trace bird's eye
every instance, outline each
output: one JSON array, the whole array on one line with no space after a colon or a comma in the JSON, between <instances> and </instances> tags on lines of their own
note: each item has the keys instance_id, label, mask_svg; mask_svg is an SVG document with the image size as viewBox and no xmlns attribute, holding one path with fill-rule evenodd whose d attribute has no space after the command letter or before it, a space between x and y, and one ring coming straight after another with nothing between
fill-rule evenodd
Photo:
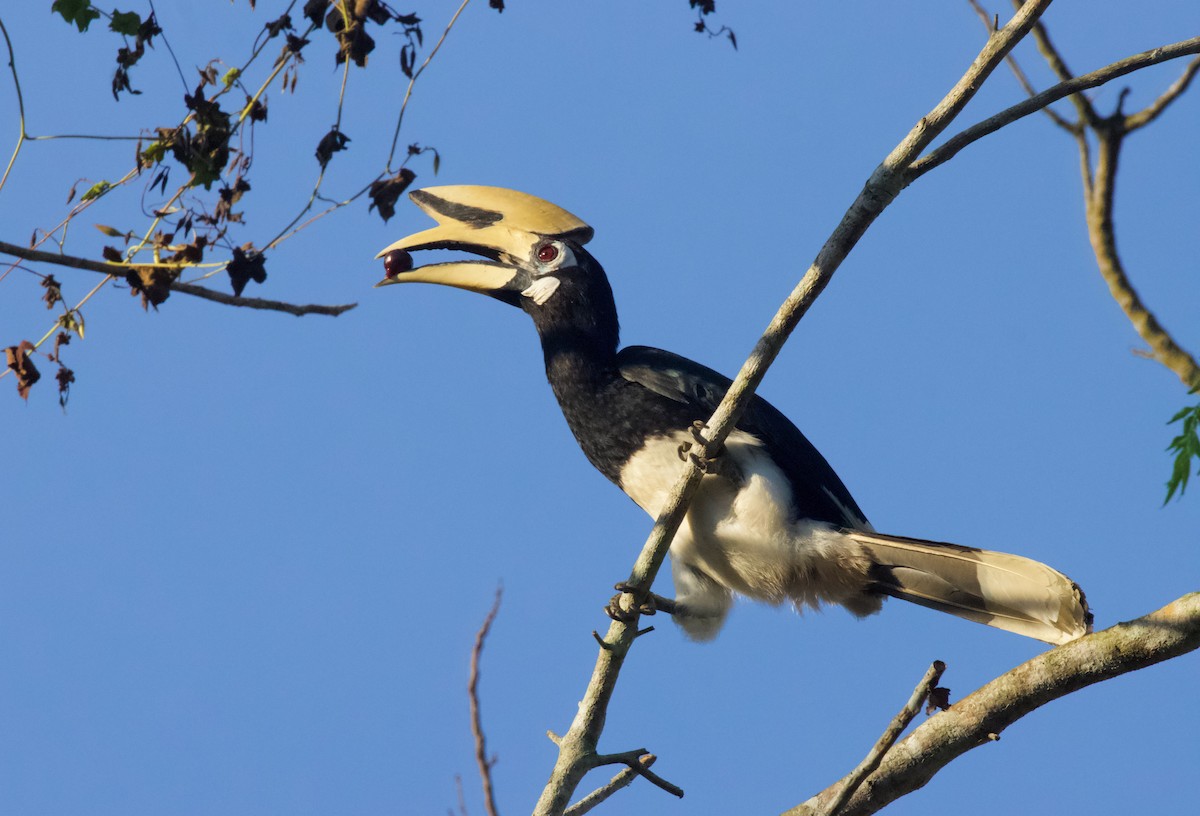
<instances>
[{"instance_id":1,"label":"bird's eye","mask_svg":"<svg viewBox=\"0 0 1200 816\"><path fill-rule=\"evenodd\" d=\"M552 243L547 243L539 247L536 252L536 256L539 261L543 263L549 263L557 259L560 253L558 247Z\"/></svg>"}]
</instances>

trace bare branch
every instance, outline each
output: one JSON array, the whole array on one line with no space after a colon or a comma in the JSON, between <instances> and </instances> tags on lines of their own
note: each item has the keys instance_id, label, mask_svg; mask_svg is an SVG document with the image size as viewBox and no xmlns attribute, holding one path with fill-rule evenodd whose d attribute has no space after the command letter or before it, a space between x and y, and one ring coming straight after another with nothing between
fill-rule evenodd
<instances>
[{"instance_id":1,"label":"bare branch","mask_svg":"<svg viewBox=\"0 0 1200 816\"><path fill-rule=\"evenodd\" d=\"M769 367L794 329L862 235L905 186L909 165L953 120L1049 4L1050 0L1033 0L1020 9L1006 26L993 35L961 78L937 106L921 119L875 170L796 287L782 305L707 424L709 431L702 459L716 455ZM569 730L560 742L558 759L534 812L538 816L563 813L583 776L593 767L591 763L619 672L639 629L636 609L627 621L613 621L604 640L609 648L601 648L589 683ZM628 584L641 589L650 588L704 473L690 462L683 469L633 568Z\"/></svg>"},{"instance_id":2,"label":"bare branch","mask_svg":"<svg viewBox=\"0 0 1200 816\"><path fill-rule=\"evenodd\" d=\"M261 310L282 312L296 316L315 315L337 316L356 307L356 303L332 305L318 304L294 304L282 301L231 295L192 284L176 282L171 284L170 290L226 305Z\"/></svg>"},{"instance_id":3,"label":"bare branch","mask_svg":"<svg viewBox=\"0 0 1200 816\"><path fill-rule=\"evenodd\" d=\"M964 130L949 139L937 148L913 162L905 179L906 185L948 160L968 145L1056 101L1149 66L1192 54L1200 54L1200 36L1134 55L1074 79L1061 83Z\"/></svg>"},{"instance_id":4,"label":"bare branch","mask_svg":"<svg viewBox=\"0 0 1200 816\"><path fill-rule=\"evenodd\" d=\"M1074 75L1067 66L1064 59L1053 44L1045 27L1040 23L1033 28L1033 36L1036 46L1047 62L1051 70L1061 82L1067 82L1073 79ZM1092 126L1098 124L1101 118L1097 113L1089 100L1080 93L1070 95L1070 101L1076 108L1080 122ZM1025 0L1013 0L1014 6L1019 7Z\"/></svg>"},{"instance_id":5,"label":"bare branch","mask_svg":"<svg viewBox=\"0 0 1200 816\"><path fill-rule=\"evenodd\" d=\"M1118 114L1097 132L1097 155L1093 183L1085 202L1086 220L1089 238L1101 273L1113 297L1142 339L1150 347L1154 359L1174 373L1189 388L1200 383L1200 366L1192 356L1178 344L1147 307L1133 286L1117 251L1114 222L1115 181L1120 149L1125 135L1124 120Z\"/></svg>"},{"instance_id":6,"label":"bare branch","mask_svg":"<svg viewBox=\"0 0 1200 816\"><path fill-rule=\"evenodd\" d=\"M1136 620L1117 625L1046 652L995 679L950 708L929 718L887 754L879 767L848 801L840 816L864 816L875 813L893 801L923 786L944 766L967 751L989 743L1008 726L1042 706L1081 688L1200 649L1200 592L1188 594L1157 611ZM788 812L784 816L813 816L838 793L844 783L838 782Z\"/></svg>"},{"instance_id":7,"label":"bare branch","mask_svg":"<svg viewBox=\"0 0 1200 816\"><path fill-rule=\"evenodd\" d=\"M1032 98L1038 93L1011 52L1006 58L1006 63L1025 92ZM1073 133L1079 131L1079 125L1068 121L1059 114L1051 106L1047 106L1041 111L1057 125L1065 130ZM994 33L996 29L995 19L991 17L977 0L967 0L990 33Z\"/></svg>"},{"instance_id":8,"label":"bare branch","mask_svg":"<svg viewBox=\"0 0 1200 816\"><path fill-rule=\"evenodd\" d=\"M316 304L297 304L257 298L240 297L219 292L192 284L175 282L170 285L170 290L226 305L262 310L277 311L299 316L314 314L335 316L354 308L357 304L326 305ZM78 257L32 249L0 241L0 253L36 262L53 264L96 272L107 275L121 276L136 265L104 263Z\"/></svg>"},{"instance_id":9,"label":"bare branch","mask_svg":"<svg viewBox=\"0 0 1200 816\"><path fill-rule=\"evenodd\" d=\"M894 718L863 761L843 780L837 794L821 812L821 816L835 816L868 776L878 767L886 754L915 717L926 699L939 681L947 666L941 661L934 661L914 690L905 706Z\"/></svg>"},{"instance_id":10,"label":"bare branch","mask_svg":"<svg viewBox=\"0 0 1200 816\"><path fill-rule=\"evenodd\" d=\"M1146 125L1153 121L1173 102L1186 91L1192 80L1200 70L1200 56L1189 63L1180 77L1152 103L1144 109L1125 118L1124 125L1126 132L1130 132Z\"/></svg>"},{"instance_id":11,"label":"bare branch","mask_svg":"<svg viewBox=\"0 0 1200 816\"><path fill-rule=\"evenodd\" d=\"M628 767L614 776L607 784L597 789L566 809L563 816L582 816L604 801L616 792L631 784L638 775L634 768ZM647 755L648 760L645 764L649 766L656 758L652 755Z\"/></svg>"},{"instance_id":12,"label":"bare branch","mask_svg":"<svg viewBox=\"0 0 1200 816\"><path fill-rule=\"evenodd\" d=\"M489 816L498 816L494 796L491 772L495 759L487 757L486 742L482 724L478 692L478 684L480 673L480 660L484 644L499 610L502 597L502 587L497 587L493 604L477 633L472 652L468 685L472 734L474 739L477 765L483 788L485 810Z\"/></svg>"},{"instance_id":13,"label":"bare branch","mask_svg":"<svg viewBox=\"0 0 1200 816\"><path fill-rule=\"evenodd\" d=\"M631 751L608 755L597 755L591 759L593 767L598 767L611 764L624 764L637 775L641 776L659 788L679 798L684 796L684 790L649 770L656 757L643 749L636 749Z\"/></svg>"}]
</instances>

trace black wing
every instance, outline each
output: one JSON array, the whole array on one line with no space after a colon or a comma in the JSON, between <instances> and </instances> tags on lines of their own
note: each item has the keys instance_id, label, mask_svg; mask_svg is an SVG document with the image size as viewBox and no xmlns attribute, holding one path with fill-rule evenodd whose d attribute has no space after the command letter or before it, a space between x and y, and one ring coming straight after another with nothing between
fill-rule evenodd
<instances>
[{"instance_id":1,"label":"black wing","mask_svg":"<svg viewBox=\"0 0 1200 816\"><path fill-rule=\"evenodd\" d=\"M770 455L790 481L798 516L858 529L870 529L869 523L846 487L826 460L788 418L765 400L756 395L737 424L738 428L761 439ZM631 346L620 351L617 356L620 373L624 378L668 398L694 408L698 418L708 418L715 410L732 383L730 379L700 364L670 352L645 346Z\"/></svg>"}]
</instances>

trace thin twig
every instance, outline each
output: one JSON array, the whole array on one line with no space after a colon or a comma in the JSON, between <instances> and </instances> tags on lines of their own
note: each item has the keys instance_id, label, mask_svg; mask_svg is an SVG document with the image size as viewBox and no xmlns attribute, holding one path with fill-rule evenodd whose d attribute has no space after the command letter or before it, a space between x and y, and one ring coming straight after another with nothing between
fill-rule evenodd
<instances>
[{"instance_id":1,"label":"thin twig","mask_svg":"<svg viewBox=\"0 0 1200 816\"><path fill-rule=\"evenodd\" d=\"M1028 96L1033 97L1037 92L1013 54L1009 53L1005 60L1016 79ZM1060 127L1069 132L1076 132L1080 126L1067 120L1059 114L1050 105L1041 109L1044 114ZM996 25L995 18L989 15L977 0L967 0L990 34L996 32Z\"/></svg>"},{"instance_id":2,"label":"thin twig","mask_svg":"<svg viewBox=\"0 0 1200 816\"><path fill-rule=\"evenodd\" d=\"M1061 83L1071 80L1074 75L1067 65L1061 54L1053 44L1044 25L1039 22L1033 29L1032 34L1036 47L1046 60L1051 70ZM1099 123L1100 117L1089 99L1082 94L1071 94L1070 101L1077 110L1080 122L1092 127ZM1019 8L1024 0L1012 0L1014 6Z\"/></svg>"},{"instance_id":3,"label":"thin twig","mask_svg":"<svg viewBox=\"0 0 1200 816\"><path fill-rule=\"evenodd\" d=\"M968 145L1056 101L1144 68L1184 56L1200 54L1200 36L1137 54L1082 76L1063 82L976 124L963 130L933 150L913 162L905 178L905 184L910 183L951 158Z\"/></svg>"},{"instance_id":4,"label":"thin twig","mask_svg":"<svg viewBox=\"0 0 1200 816\"><path fill-rule=\"evenodd\" d=\"M679 798L684 796L683 789L666 780L648 769L653 762L655 757L644 749L634 749L634 750L613 754L594 756L591 761L593 767L615 764L624 764L636 774L646 779L657 787Z\"/></svg>"},{"instance_id":5,"label":"thin twig","mask_svg":"<svg viewBox=\"0 0 1200 816\"><path fill-rule=\"evenodd\" d=\"M922 704L939 681L947 666L941 661L934 661L914 690L908 701L902 709L893 719L869 753L844 780L837 794L821 812L821 816L835 816L845 803L867 777L879 766L885 755L919 712Z\"/></svg>"},{"instance_id":6,"label":"thin twig","mask_svg":"<svg viewBox=\"0 0 1200 816\"><path fill-rule=\"evenodd\" d=\"M491 770L496 758L489 758L487 754L485 734L483 729L478 692L478 685L480 674L480 661L484 644L500 607L502 596L502 587L497 587L493 604L476 636L471 658L468 691L470 707L471 727L475 745L476 760L484 794L484 805L488 816L499 816L495 802Z\"/></svg>"},{"instance_id":7,"label":"thin twig","mask_svg":"<svg viewBox=\"0 0 1200 816\"><path fill-rule=\"evenodd\" d=\"M1200 592L1189 594L1148 615L1084 637L1043 653L997 678L944 711L926 720L887 754L866 785L862 785L844 806L839 816L868 816L929 782L938 771L967 751L993 742L1004 729L1044 705L1087 686L1200 649ZM822 811L824 803L836 795L843 784L840 780L800 805L785 812L784 816L811 816Z\"/></svg>"},{"instance_id":8,"label":"thin twig","mask_svg":"<svg viewBox=\"0 0 1200 816\"><path fill-rule=\"evenodd\" d=\"M1 17L0 20L0 32L3 36L7 47L9 58L8 63L13 80L14 88L18 106L19 122L19 133L16 145L3 174L0 178L0 190L2 190L20 152L22 146L27 137L25 115L22 92L15 63L15 53L8 33Z\"/></svg>"},{"instance_id":9,"label":"thin twig","mask_svg":"<svg viewBox=\"0 0 1200 816\"><path fill-rule=\"evenodd\" d=\"M441 36L420 66L414 71L407 86L397 118L393 140L386 163L387 171L391 173L391 164L394 158L399 139L404 116L417 80L440 49L457 20L471 0L463 0L444 29Z\"/></svg>"},{"instance_id":10,"label":"thin twig","mask_svg":"<svg viewBox=\"0 0 1200 816\"><path fill-rule=\"evenodd\" d=\"M1152 122L1173 102L1186 91L1191 82L1200 70L1200 56L1189 63L1182 74L1168 89L1149 105L1137 113L1126 116L1124 124L1127 132L1131 132Z\"/></svg>"},{"instance_id":11,"label":"thin twig","mask_svg":"<svg viewBox=\"0 0 1200 816\"><path fill-rule=\"evenodd\" d=\"M626 767L612 778L608 783L592 792L565 810L563 816L582 816L607 799L618 791L631 784L638 776L637 772L631 767ZM647 755L648 761L647 766L655 759L653 755Z\"/></svg>"}]
</instances>

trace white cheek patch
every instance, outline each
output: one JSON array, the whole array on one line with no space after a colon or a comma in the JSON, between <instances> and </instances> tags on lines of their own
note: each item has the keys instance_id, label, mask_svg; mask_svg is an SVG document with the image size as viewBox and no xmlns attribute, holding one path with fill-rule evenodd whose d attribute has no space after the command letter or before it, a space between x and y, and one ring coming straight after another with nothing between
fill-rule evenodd
<instances>
[{"instance_id":1,"label":"white cheek patch","mask_svg":"<svg viewBox=\"0 0 1200 816\"><path fill-rule=\"evenodd\" d=\"M531 286L521 292L521 295L530 298L538 305L544 305L556 291L560 284L560 280L552 276L543 276L534 281Z\"/></svg>"}]
</instances>

